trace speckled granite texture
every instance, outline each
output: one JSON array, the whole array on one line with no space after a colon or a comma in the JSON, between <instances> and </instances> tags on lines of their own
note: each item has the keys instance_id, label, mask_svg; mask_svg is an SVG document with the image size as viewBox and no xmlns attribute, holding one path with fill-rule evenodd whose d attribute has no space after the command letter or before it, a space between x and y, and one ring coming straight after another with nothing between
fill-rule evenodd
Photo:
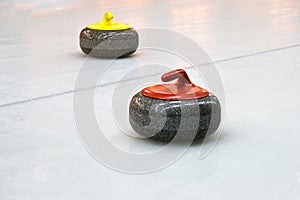
<instances>
[{"instance_id":1,"label":"speckled granite texture","mask_svg":"<svg viewBox=\"0 0 300 200\"><path fill-rule=\"evenodd\" d=\"M138 34L136 30L132 28L124 30L95 30L86 28L81 31L80 36L80 46L83 52L90 55L95 57L110 58L114 58L127 56L135 52L138 47Z\"/></svg>"},{"instance_id":2,"label":"speckled granite texture","mask_svg":"<svg viewBox=\"0 0 300 200\"><path fill-rule=\"evenodd\" d=\"M150 98L143 95L139 92L132 98L129 109L130 123L134 130L141 135L156 140L167 142L171 141L175 136L178 133L178 139L183 141L190 140L196 140L204 138L207 134L211 134L216 131L219 126L221 118L221 108L218 99L212 94L206 97L194 100L172 101ZM187 123L181 124L181 131L179 134L178 132L182 118L183 118L184 116ZM184 106L185 113L183 117L182 112L181 106ZM195 106L199 106L198 110Z\"/></svg>"}]
</instances>

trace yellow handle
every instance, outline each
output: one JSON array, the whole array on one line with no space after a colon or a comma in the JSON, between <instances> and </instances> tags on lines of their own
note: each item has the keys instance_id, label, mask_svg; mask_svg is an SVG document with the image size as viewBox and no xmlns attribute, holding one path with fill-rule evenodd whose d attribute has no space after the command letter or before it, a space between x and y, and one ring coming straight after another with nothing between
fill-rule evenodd
<instances>
[{"instance_id":1,"label":"yellow handle","mask_svg":"<svg viewBox=\"0 0 300 200\"><path fill-rule=\"evenodd\" d=\"M118 22L113 22L113 18L114 18L113 14L111 12L107 11L104 15L101 21L102 22L97 22L93 24L88 25L87 28L93 29L96 30L121 30L130 29L131 27L130 25Z\"/></svg>"},{"instance_id":2,"label":"yellow handle","mask_svg":"<svg viewBox=\"0 0 300 200\"><path fill-rule=\"evenodd\" d=\"M112 13L108 11L104 14L104 15L101 22L102 24L108 26L112 25L113 21L112 21L114 17Z\"/></svg>"}]
</instances>

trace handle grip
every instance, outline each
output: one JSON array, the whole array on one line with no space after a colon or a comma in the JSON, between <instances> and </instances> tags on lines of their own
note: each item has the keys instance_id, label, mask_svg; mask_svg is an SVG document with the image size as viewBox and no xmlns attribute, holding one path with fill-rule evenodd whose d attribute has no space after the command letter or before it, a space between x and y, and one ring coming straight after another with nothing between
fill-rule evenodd
<instances>
[{"instance_id":1,"label":"handle grip","mask_svg":"<svg viewBox=\"0 0 300 200\"><path fill-rule=\"evenodd\" d=\"M186 72L184 71L186 70L181 69L177 69L166 73L161 76L161 80L164 82L168 82L173 80L178 79L176 84L177 86L186 85L191 85L192 83L189 78Z\"/></svg>"}]
</instances>

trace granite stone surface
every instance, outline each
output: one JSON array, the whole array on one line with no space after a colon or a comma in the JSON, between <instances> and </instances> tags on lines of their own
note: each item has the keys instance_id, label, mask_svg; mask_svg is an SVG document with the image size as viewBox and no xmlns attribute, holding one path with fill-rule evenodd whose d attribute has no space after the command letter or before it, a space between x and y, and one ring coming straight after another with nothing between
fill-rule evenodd
<instances>
[{"instance_id":1,"label":"granite stone surface","mask_svg":"<svg viewBox=\"0 0 300 200\"><path fill-rule=\"evenodd\" d=\"M136 132L142 136L165 142L171 141L176 136L181 141L203 139L206 135L211 134L216 131L220 124L221 116L221 107L217 97L210 93L207 97L196 99L176 101L164 100L152 98L145 96L139 92L131 100L129 111L129 120L132 127Z\"/></svg>"},{"instance_id":2,"label":"granite stone surface","mask_svg":"<svg viewBox=\"0 0 300 200\"><path fill-rule=\"evenodd\" d=\"M95 57L110 58L114 58L127 56L135 52L138 47L139 39L138 34L136 30L132 28L124 30L95 30L88 28L84 28L80 34L80 47L84 53Z\"/></svg>"}]
</instances>

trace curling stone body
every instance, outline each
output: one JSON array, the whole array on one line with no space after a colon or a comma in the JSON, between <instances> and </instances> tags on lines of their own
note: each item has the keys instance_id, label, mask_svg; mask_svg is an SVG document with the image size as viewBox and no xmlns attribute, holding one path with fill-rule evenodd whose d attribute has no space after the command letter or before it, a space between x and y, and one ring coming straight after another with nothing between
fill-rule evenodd
<instances>
[{"instance_id":1,"label":"curling stone body","mask_svg":"<svg viewBox=\"0 0 300 200\"><path fill-rule=\"evenodd\" d=\"M151 98L145 96L139 92L132 98L129 115L130 115L130 123L132 127L136 132L145 137L150 137L154 139L167 142L172 140L177 134L179 129L181 128L182 132L180 132L178 136L180 140L195 140L203 138L208 134L210 134L216 131L220 123L220 105L218 100L212 93L206 97L193 100L173 101L169 101ZM181 113L182 106L185 106L189 113L186 115L182 116ZM181 122L184 119L187 123L180 127ZM157 122L150 126L151 120L155 120ZM199 120L196 121L192 118L200 116ZM195 105L197 105L199 109L195 109Z\"/></svg>"},{"instance_id":2,"label":"curling stone body","mask_svg":"<svg viewBox=\"0 0 300 200\"><path fill-rule=\"evenodd\" d=\"M86 28L81 31L80 36L80 46L82 50L85 54L91 54L92 56L106 58L114 58L131 55L137 50L138 46L138 35L136 31L132 28L125 30L95 30L88 28Z\"/></svg>"},{"instance_id":3,"label":"curling stone body","mask_svg":"<svg viewBox=\"0 0 300 200\"><path fill-rule=\"evenodd\" d=\"M81 31L80 36L80 47L83 52L90 55L95 57L110 58L115 58L122 57L130 55L136 51L138 47L139 40L138 39L139 37L137 31L129 25L118 22L112 22L113 16L110 12L106 12L101 22L94 23L89 25Z\"/></svg>"},{"instance_id":4,"label":"curling stone body","mask_svg":"<svg viewBox=\"0 0 300 200\"><path fill-rule=\"evenodd\" d=\"M171 141L175 136L180 141L196 140L204 138L205 136L213 133L218 129L221 119L221 106L216 96L197 86L198 92L194 90L190 91L194 86L187 86L178 82L184 81L181 79L175 84L156 85L155 88L146 88L134 96L131 101L129 111L129 120L132 127L136 132L142 136L165 142ZM183 86L172 93L170 93L171 88ZM184 94L179 94L181 89L188 92ZM185 72L180 70L181 75L185 76ZM162 87L167 89L163 91L159 91L155 89L163 90ZM155 98L158 94L159 98Z\"/></svg>"}]
</instances>

